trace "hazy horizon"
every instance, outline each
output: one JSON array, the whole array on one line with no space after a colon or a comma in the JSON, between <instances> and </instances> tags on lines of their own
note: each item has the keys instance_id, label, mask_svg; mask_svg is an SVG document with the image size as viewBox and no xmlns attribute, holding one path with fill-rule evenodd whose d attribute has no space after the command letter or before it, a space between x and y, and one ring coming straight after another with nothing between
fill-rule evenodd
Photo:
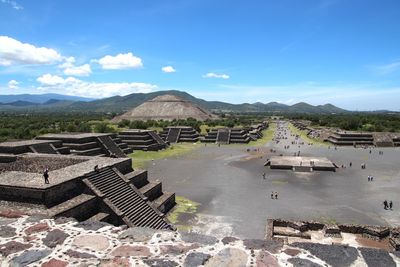
<instances>
[{"instance_id":1,"label":"hazy horizon","mask_svg":"<svg viewBox=\"0 0 400 267\"><path fill-rule=\"evenodd\" d=\"M400 57L399 53L400 41L400 18L397 13L400 8L400 2L393 0L383 2L354 0L269 1L235 2L226 0L216 1L207 0L203 1L177 0L172 3L159 0L151 1L121 1L116 5L110 2L102 2L96 6L89 2L43 0L40 4L24 0L0 0L0 94L31 94L54 93L92 98L100 98L141 92L145 93L163 90L179 90L209 101L221 101L235 104L260 102L264 103L277 102L290 105L300 102L316 105L331 104L347 110L387 110L400 111Z\"/></svg>"}]
</instances>

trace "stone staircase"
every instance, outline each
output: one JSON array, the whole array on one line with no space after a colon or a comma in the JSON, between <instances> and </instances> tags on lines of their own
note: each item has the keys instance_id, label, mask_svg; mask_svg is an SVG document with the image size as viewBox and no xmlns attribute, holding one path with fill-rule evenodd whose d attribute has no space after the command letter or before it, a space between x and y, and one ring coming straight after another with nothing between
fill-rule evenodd
<instances>
[{"instance_id":1,"label":"stone staircase","mask_svg":"<svg viewBox=\"0 0 400 267\"><path fill-rule=\"evenodd\" d=\"M118 170L107 167L97 172L90 172L83 181L98 197L102 199L105 204L125 223L129 226L150 227L150 228L159 229L170 228L169 224L163 219L163 214L151 206L146 197L141 192L124 180L123 175L118 172Z\"/></svg>"},{"instance_id":2,"label":"stone staircase","mask_svg":"<svg viewBox=\"0 0 400 267\"><path fill-rule=\"evenodd\" d=\"M111 136L101 136L97 137L98 140L107 151L109 151L109 155L114 154L118 157L121 158L127 157L126 156L124 152L110 137Z\"/></svg>"},{"instance_id":3,"label":"stone staircase","mask_svg":"<svg viewBox=\"0 0 400 267\"><path fill-rule=\"evenodd\" d=\"M198 141L199 141L199 133L193 127L187 126L170 126L165 128L164 128L160 135L164 140L167 140L167 137L171 129L180 130L179 135L176 142L190 142L194 143Z\"/></svg>"},{"instance_id":4,"label":"stone staircase","mask_svg":"<svg viewBox=\"0 0 400 267\"><path fill-rule=\"evenodd\" d=\"M155 132L151 130L129 129L118 133L118 138L122 140L131 150L155 151L163 149L167 147L167 145L164 140L161 139L159 135Z\"/></svg>"},{"instance_id":5,"label":"stone staircase","mask_svg":"<svg viewBox=\"0 0 400 267\"><path fill-rule=\"evenodd\" d=\"M171 143L176 143L178 142L181 129L177 128L170 128L168 132L168 134L166 138L167 141Z\"/></svg>"},{"instance_id":6,"label":"stone staircase","mask_svg":"<svg viewBox=\"0 0 400 267\"><path fill-rule=\"evenodd\" d=\"M163 139L157 134L153 131L150 131L148 132L151 137L153 137L154 140L160 145L165 145L165 143Z\"/></svg>"},{"instance_id":7,"label":"stone staircase","mask_svg":"<svg viewBox=\"0 0 400 267\"><path fill-rule=\"evenodd\" d=\"M229 144L230 130L226 129L219 129L218 132L217 139L217 143L224 144Z\"/></svg>"}]
</instances>

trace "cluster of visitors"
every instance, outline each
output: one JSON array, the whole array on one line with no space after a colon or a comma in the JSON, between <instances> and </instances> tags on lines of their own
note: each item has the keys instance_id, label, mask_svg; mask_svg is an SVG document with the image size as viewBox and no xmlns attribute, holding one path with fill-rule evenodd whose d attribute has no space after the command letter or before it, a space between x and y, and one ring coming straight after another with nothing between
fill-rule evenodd
<instances>
[{"instance_id":1,"label":"cluster of visitors","mask_svg":"<svg viewBox=\"0 0 400 267\"><path fill-rule=\"evenodd\" d=\"M368 177L368 181L373 181L374 177L370 175Z\"/></svg>"},{"instance_id":2,"label":"cluster of visitors","mask_svg":"<svg viewBox=\"0 0 400 267\"><path fill-rule=\"evenodd\" d=\"M278 199L278 193L277 192L273 192L272 190L271 195L271 199Z\"/></svg>"},{"instance_id":3,"label":"cluster of visitors","mask_svg":"<svg viewBox=\"0 0 400 267\"><path fill-rule=\"evenodd\" d=\"M392 201L388 202L387 200L384 200L383 205L384 205L384 209L386 210L388 209L392 210L393 208L393 203Z\"/></svg>"}]
</instances>

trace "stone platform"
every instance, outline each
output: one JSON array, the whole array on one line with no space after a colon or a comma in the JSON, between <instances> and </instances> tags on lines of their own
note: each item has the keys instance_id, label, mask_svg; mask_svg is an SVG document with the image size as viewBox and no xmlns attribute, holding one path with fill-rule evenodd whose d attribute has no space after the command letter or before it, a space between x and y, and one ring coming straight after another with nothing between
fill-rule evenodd
<instances>
[{"instance_id":1,"label":"stone platform","mask_svg":"<svg viewBox=\"0 0 400 267\"><path fill-rule=\"evenodd\" d=\"M147 170L132 170L132 158L118 158L96 157L68 155L28 153L6 158L9 162L0 163L0 200L6 201L0 206L11 206L18 205L28 209L31 205L40 210L34 212L50 217L73 217L80 221L88 220L93 221L105 221L116 225L125 224L129 226L146 226L158 229L170 227L168 222L164 220L164 216L175 204L175 194L170 192L163 192L161 181L148 181ZM45 168L49 169L49 184L44 183L43 172ZM98 166L98 171L94 170L94 166Z\"/></svg>"},{"instance_id":2,"label":"stone platform","mask_svg":"<svg viewBox=\"0 0 400 267\"><path fill-rule=\"evenodd\" d=\"M24 140L20 141L12 141L4 142L0 143L0 153L11 154L20 154L32 152L35 153L61 154L69 154L70 152L68 148L62 146L62 142L58 140Z\"/></svg>"},{"instance_id":3,"label":"stone platform","mask_svg":"<svg viewBox=\"0 0 400 267\"><path fill-rule=\"evenodd\" d=\"M330 160L324 157L304 157L298 156L300 157L292 156L274 156L269 159L264 165L266 166L270 166L271 169L289 169L295 171L311 171L315 170L326 171L335 171L336 167Z\"/></svg>"}]
</instances>

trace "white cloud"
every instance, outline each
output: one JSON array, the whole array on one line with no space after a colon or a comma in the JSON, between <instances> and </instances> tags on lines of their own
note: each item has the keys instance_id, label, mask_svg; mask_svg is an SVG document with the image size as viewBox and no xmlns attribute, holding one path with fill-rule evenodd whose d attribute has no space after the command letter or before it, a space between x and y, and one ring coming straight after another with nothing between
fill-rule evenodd
<instances>
[{"instance_id":1,"label":"white cloud","mask_svg":"<svg viewBox=\"0 0 400 267\"><path fill-rule=\"evenodd\" d=\"M79 80L75 78L71 77L69 77L65 79L59 76L50 74L45 74L37 78L37 81L41 83L42 85L46 86L50 86L63 85L77 83Z\"/></svg>"},{"instance_id":2,"label":"white cloud","mask_svg":"<svg viewBox=\"0 0 400 267\"><path fill-rule=\"evenodd\" d=\"M213 78L228 79L230 78L230 76L226 74L218 74L210 72L211 73L208 73L202 76L204 78Z\"/></svg>"},{"instance_id":3,"label":"white cloud","mask_svg":"<svg viewBox=\"0 0 400 267\"><path fill-rule=\"evenodd\" d=\"M2 3L11 5L11 7L17 10L21 10L24 8L15 1L11 0L0 0L1 4Z\"/></svg>"},{"instance_id":4,"label":"white cloud","mask_svg":"<svg viewBox=\"0 0 400 267\"><path fill-rule=\"evenodd\" d=\"M70 95L83 96L87 97L98 98L108 97L116 95L125 95L133 93L148 93L157 89L158 87L154 85L146 83L135 82L131 83L106 83L88 82L77 79L72 77L64 78L55 75L47 74L37 78L36 80L42 84L37 89L43 92L55 92L62 93Z\"/></svg>"},{"instance_id":5,"label":"white cloud","mask_svg":"<svg viewBox=\"0 0 400 267\"><path fill-rule=\"evenodd\" d=\"M64 69L63 71L65 75L80 76L89 76L92 72L91 67L89 64L85 64L80 66L75 66L75 63L76 61L74 57L63 58L64 62L62 64L58 65L59 68Z\"/></svg>"},{"instance_id":6,"label":"white cloud","mask_svg":"<svg viewBox=\"0 0 400 267\"><path fill-rule=\"evenodd\" d=\"M164 66L163 68L162 66L162 71L166 73L173 73L177 71L171 66Z\"/></svg>"},{"instance_id":7,"label":"white cloud","mask_svg":"<svg viewBox=\"0 0 400 267\"><path fill-rule=\"evenodd\" d=\"M88 76L92 73L91 68L89 64L83 64L85 65L77 66L72 66L65 69L64 70L64 74L68 75L77 76Z\"/></svg>"},{"instance_id":8,"label":"white cloud","mask_svg":"<svg viewBox=\"0 0 400 267\"><path fill-rule=\"evenodd\" d=\"M391 63L383 65L377 65L367 66L371 71L378 75L387 75L397 71L400 70L400 60Z\"/></svg>"},{"instance_id":9,"label":"white cloud","mask_svg":"<svg viewBox=\"0 0 400 267\"><path fill-rule=\"evenodd\" d=\"M7 66L19 64L52 64L60 61L64 58L55 50L50 48L42 47L37 47L33 45L21 42L7 36L0 36L0 65Z\"/></svg>"},{"instance_id":10,"label":"white cloud","mask_svg":"<svg viewBox=\"0 0 400 267\"><path fill-rule=\"evenodd\" d=\"M130 51L129 53L123 54L119 54L115 56L112 56L108 55L96 61L97 62L101 65L103 69L122 69L135 68L139 68L143 66L141 58L134 56Z\"/></svg>"},{"instance_id":11,"label":"white cloud","mask_svg":"<svg viewBox=\"0 0 400 267\"><path fill-rule=\"evenodd\" d=\"M18 89L19 82L15 80L10 80L8 83L8 88L13 89Z\"/></svg>"},{"instance_id":12,"label":"white cloud","mask_svg":"<svg viewBox=\"0 0 400 267\"><path fill-rule=\"evenodd\" d=\"M64 57L64 62L61 64L57 66L62 69L69 68L73 67L75 62L75 58L73 57Z\"/></svg>"}]
</instances>

